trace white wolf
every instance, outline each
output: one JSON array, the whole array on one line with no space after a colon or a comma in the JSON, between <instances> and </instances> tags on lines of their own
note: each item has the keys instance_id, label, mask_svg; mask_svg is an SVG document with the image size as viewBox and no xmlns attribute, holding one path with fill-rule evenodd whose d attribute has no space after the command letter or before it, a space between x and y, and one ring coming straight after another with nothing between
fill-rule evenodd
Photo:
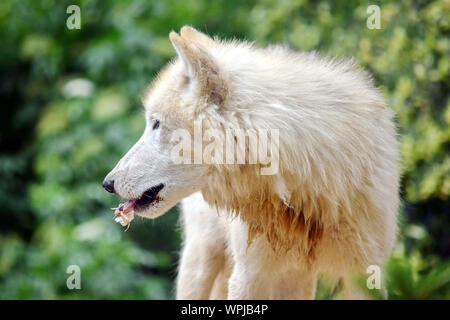
<instances>
[{"instance_id":1,"label":"white wolf","mask_svg":"<svg viewBox=\"0 0 450 320\"><path fill-rule=\"evenodd\" d=\"M351 61L322 58L312 53L299 53L280 46L259 49L246 42L217 40L186 26L179 33L171 32L169 37L178 56L159 75L149 89L144 99L147 126L141 138L105 179L104 188L127 200L127 208L144 217L155 218L163 214L182 199L184 241L177 282L177 299L227 298L232 299L314 299L318 273L326 272L343 279L347 298L366 297L350 279L354 275L363 274L369 265L382 266L390 254L396 239L399 198L398 146L393 113L373 84L371 78ZM279 169L275 175L260 175L261 164L173 164L171 153L177 144L170 134L181 128L193 134L195 121L202 121L203 129L233 130L244 129L279 130ZM244 148L249 149L252 143L249 139Z\"/></svg>"}]
</instances>

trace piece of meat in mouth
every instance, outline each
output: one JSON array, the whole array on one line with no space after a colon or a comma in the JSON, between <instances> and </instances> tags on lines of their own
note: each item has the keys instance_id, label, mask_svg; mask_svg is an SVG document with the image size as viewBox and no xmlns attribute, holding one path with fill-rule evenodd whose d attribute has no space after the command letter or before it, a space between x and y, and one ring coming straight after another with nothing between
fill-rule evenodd
<instances>
[{"instance_id":1,"label":"piece of meat in mouth","mask_svg":"<svg viewBox=\"0 0 450 320\"><path fill-rule=\"evenodd\" d=\"M142 211L152 204L157 202L161 200L158 196L159 191L163 190L164 184L159 184L153 187L152 187L145 191L139 199L133 199L121 204L116 208L112 208L115 212L115 221L119 223L123 226L127 226L127 231L131 222L134 218L134 211Z\"/></svg>"}]
</instances>

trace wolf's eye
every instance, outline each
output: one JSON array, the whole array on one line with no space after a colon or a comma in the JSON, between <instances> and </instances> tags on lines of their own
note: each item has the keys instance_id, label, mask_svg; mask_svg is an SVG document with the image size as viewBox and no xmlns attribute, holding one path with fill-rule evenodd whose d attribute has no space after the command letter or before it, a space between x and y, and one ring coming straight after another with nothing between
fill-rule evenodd
<instances>
[{"instance_id":1,"label":"wolf's eye","mask_svg":"<svg viewBox=\"0 0 450 320\"><path fill-rule=\"evenodd\" d=\"M159 128L160 122L159 120L154 120L152 129L154 130L158 128Z\"/></svg>"}]
</instances>

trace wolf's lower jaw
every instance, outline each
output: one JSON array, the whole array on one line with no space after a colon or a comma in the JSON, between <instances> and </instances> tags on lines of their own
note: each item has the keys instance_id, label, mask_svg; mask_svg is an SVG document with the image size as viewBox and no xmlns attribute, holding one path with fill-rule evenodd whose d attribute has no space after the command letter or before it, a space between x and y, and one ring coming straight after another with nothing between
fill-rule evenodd
<instances>
[{"instance_id":1,"label":"wolf's lower jaw","mask_svg":"<svg viewBox=\"0 0 450 320\"><path fill-rule=\"evenodd\" d=\"M155 204L151 205L144 210L140 211L134 211L134 214L140 217L147 219L154 219L158 218L170 210L161 210L160 207ZM160 200L162 201L157 203L164 203L164 200Z\"/></svg>"}]
</instances>

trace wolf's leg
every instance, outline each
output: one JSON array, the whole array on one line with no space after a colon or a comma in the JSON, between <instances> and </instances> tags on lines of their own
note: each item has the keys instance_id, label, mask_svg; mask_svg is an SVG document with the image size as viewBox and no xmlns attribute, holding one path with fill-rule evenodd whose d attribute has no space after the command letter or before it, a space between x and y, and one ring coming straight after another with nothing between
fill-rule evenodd
<instances>
[{"instance_id":1,"label":"wolf's leg","mask_svg":"<svg viewBox=\"0 0 450 320\"><path fill-rule=\"evenodd\" d=\"M316 273L310 271L306 271L306 267L295 270L292 270L284 273L281 278L275 290L273 295L273 299L288 300L292 300L296 299L303 300L311 300L315 298L316 289L317 283L317 277Z\"/></svg>"},{"instance_id":2,"label":"wolf's leg","mask_svg":"<svg viewBox=\"0 0 450 320\"><path fill-rule=\"evenodd\" d=\"M294 271L285 273L281 276L277 275L275 270L260 270L256 272L242 266L237 265L234 269L229 281L228 295L228 299L247 299L251 300L258 299L302 300L310 300L314 299L315 295L317 279L315 274L306 272L298 272Z\"/></svg>"},{"instance_id":3,"label":"wolf's leg","mask_svg":"<svg viewBox=\"0 0 450 320\"><path fill-rule=\"evenodd\" d=\"M212 208L205 202L200 194L195 194L183 200L182 207L182 223L184 240L177 280L176 299L208 299L210 295L214 281L220 270L224 268L225 260L225 233L219 217L216 210Z\"/></svg>"},{"instance_id":4,"label":"wolf's leg","mask_svg":"<svg viewBox=\"0 0 450 320\"><path fill-rule=\"evenodd\" d=\"M227 299L228 291L228 283L231 273L231 266L229 262L228 261L229 258L227 258L224 266L220 271L217 276L214 282L209 299L214 300L223 300Z\"/></svg>"},{"instance_id":5,"label":"wolf's leg","mask_svg":"<svg viewBox=\"0 0 450 320\"><path fill-rule=\"evenodd\" d=\"M192 243L185 246L183 250L177 279L176 299L208 299L210 295L212 287L217 276L224 264L223 254L220 253L220 248L214 247L210 247L204 243Z\"/></svg>"},{"instance_id":6,"label":"wolf's leg","mask_svg":"<svg viewBox=\"0 0 450 320\"><path fill-rule=\"evenodd\" d=\"M232 221L231 230L231 249L234 262L231 276L229 280L228 295L228 299L313 299L315 295L316 281L316 274L310 271L300 262L292 256L288 256L288 254L275 253L265 237L259 237L253 240L251 245L247 247L247 233L248 229L245 223L238 219Z\"/></svg>"}]
</instances>

